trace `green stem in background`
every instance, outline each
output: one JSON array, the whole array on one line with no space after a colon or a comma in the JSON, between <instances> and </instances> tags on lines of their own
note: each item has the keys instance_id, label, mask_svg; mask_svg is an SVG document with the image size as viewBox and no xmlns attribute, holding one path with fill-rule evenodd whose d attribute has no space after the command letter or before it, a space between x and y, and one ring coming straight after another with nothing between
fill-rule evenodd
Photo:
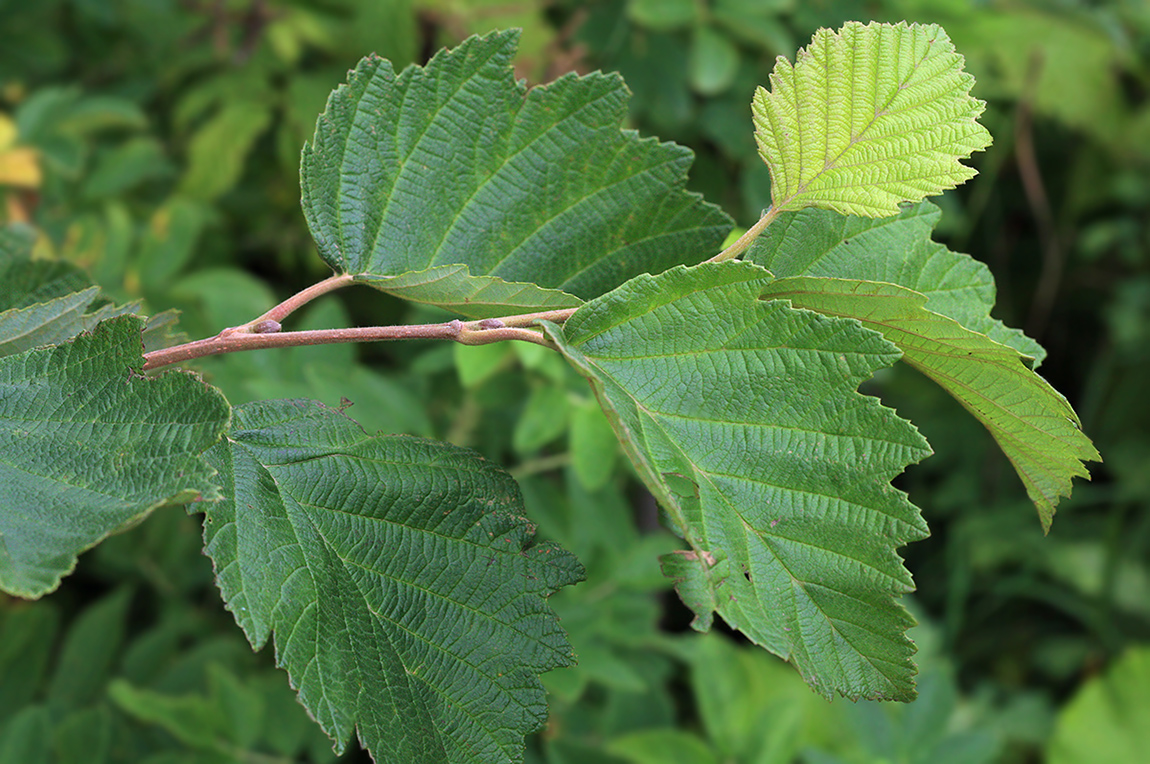
<instances>
[{"instance_id":1,"label":"green stem in background","mask_svg":"<svg viewBox=\"0 0 1150 764\"><path fill-rule=\"evenodd\" d=\"M769 207L763 214L758 222L750 228L732 244L717 255L706 262L723 262L740 256L778 215L780 211L775 207Z\"/></svg>"},{"instance_id":2,"label":"green stem in background","mask_svg":"<svg viewBox=\"0 0 1150 764\"><path fill-rule=\"evenodd\" d=\"M280 320L308 302L326 293L353 283L351 275L344 274L324 280L294 295L264 314L241 326L225 329L215 336L145 354L145 371L201 357L265 348L407 339L447 339L469 345L479 345L511 340L520 340L551 347L551 343L538 331L528 328L541 319L562 323L574 312L574 308L464 322L457 320L435 324L365 327L286 332L280 331Z\"/></svg>"}]
</instances>

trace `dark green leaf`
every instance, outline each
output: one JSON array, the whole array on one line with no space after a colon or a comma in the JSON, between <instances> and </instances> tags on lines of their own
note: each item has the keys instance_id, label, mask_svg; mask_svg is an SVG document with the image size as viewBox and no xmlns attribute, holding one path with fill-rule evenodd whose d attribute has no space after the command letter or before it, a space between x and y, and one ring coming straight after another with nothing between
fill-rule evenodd
<instances>
[{"instance_id":1,"label":"dark green leaf","mask_svg":"<svg viewBox=\"0 0 1150 764\"><path fill-rule=\"evenodd\" d=\"M889 283L825 278L794 277L777 280L763 288L763 299L785 299L793 305L832 316L857 319L866 327L876 330L902 350L904 360L946 389L991 432L1023 481L1045 529L1049 530L1059 497L1069 495L1073 477L1089 477L1083 463L1102 459L1082 430L1078 416L1064 397L1024 364L1020 352L963 327L950 318L925 310L926 298L921 294Z\"/></svg>"},{"instance_id":2,"label":"dark green leaf","mask_svg":"<svg viewBox=\"0 0 1150 764\"><path fill-rule=\"evenodd\" d=\"M504 472L471 452L441 443L403 436L371 437L343 415L310 401L270 401L236 408L232 432L210 455L231 498L207 508L205 538L227 605L257 649L275 632L277 661L287 669L304 705L343 750L354 731L380 762L520 762L524 735L541 725L547 712L537 674L573 662L572 652L545 598L557 588L580 579L583 570L572 556L552 544L533 544L516 485Z\"/></svg>"},{"instance_id":3,"label":"dark green leaf","mask_svg":"<svg viewBox=\"0 0 1150 764\"><path fill-rule=\"evenodd\" d=\"M109 535L134 524L154 508L217 495L210 469L199 455L218 438L228 420L229 406L220 394L189 373L168 373L152 380L141 375L141 319L124 315L101 324L68 344L32 350L0 359L0 482L5 489L0 496L0 589L20 596L35 598L53 590L74 565L77 555Z\"/></svg>"},{"instance_id":4,"label":"dark green leaf","mask_svg":"<svg viewBox=\"0 0 1150 764\"><path fill-rule=\"evenodd\" d=\"M1017 329L1009 328L988 315L995 305L996 286L989 267L964 254L953 252L930 238L942 212L929 201L905 207L896 216L881 218L846 216L827 210L808 209L781 214L749 248L746 258L770 270L776 277L809 276L858 279L896 284L926 295L928 310L952 318L967 329L985 335L1034 359L1036 367L1046 355L1042 347Z\"/></svg>"},{"instance_id":5,"label":"dark green leaf","mask_svg":"<svg viewBox=\"0 0 1150 764\"><path fill-rule=\"evenodd\" d=\"M55 607L48 603L41 603L28 607L0 607L0 726L39 693L54 642L59 620Z\"/></svg>"},{"instance_id":6,"label":"dark green leaf","mask_svg":"<svg viewBox=\"0 0 1150 764\"><path fill-rule=\"evenodd\" d=\"M913 584L894 549L927 533L918 511L888 481L930 451L914 427L855 389L876 370L897 360L898 349L857 322L827 317L758 298L771 274L747 262L673 269L657 277L642 276L581 308L562 328L544 325L572 363L588 377L628 456L692 549L700 576L683 576L696 591L707 578L723 619L758 643L793 662L813 687L823 694L908 699L913 697L913 646L903 633L914 622L895 599ZM726 557L730 575L720 580L709 562Z\"/></svg>"},{"instance_id":7,"label":"dark green leaf","mask_svg":"<svg viewBox=\"0 0 1150 764\"><path fill-rule=\"evenodd\" d=\"M454 50L439 53L426 67L409 67L397 76L388 60L367 57L332 96L302 157L303 211L323 257L336 271L372 278L398 276L450 264L468 266L470 279L489 276L516 283L518 309L554 306L556 297L539 291L529 285L561 290L583 298L598 295L638 273L701 260L716 248L730 226L725 214L683 189L692 152L618 129L626 113L627 89L616 74L567 75L530 91L516 81L511 66L518 34L506 32L468 40ZM421 300L458 307L461 294L488 287L489 281L466 287L467 274L455 271L450 281L425 285Z\"/></svg>"},{"instance_id":8,"label":"dark green leaf","mask_svg":"<svg viewBox=\"0 0 1150 764\"><path fill-rule=\"evenodd\" d=\"M53 710L68 710L81 707L95 700L107 681L114 661L121 647L124 636L128 608L131 603L131 589L123 588L87 607L70 626L58 655L55 671L48 689L48 701Z\"/></svg>"}]
</instances>

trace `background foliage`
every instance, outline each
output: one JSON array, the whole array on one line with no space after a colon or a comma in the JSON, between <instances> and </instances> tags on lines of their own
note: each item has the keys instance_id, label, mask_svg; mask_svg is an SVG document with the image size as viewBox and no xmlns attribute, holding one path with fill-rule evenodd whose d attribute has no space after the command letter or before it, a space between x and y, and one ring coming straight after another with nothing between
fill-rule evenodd
<instances>
[{"instance_id":1,"label":"background foliage","mask_svg":"<svg viewBox=\"0 0 1150 764\"><path fill-rule=\"evenodd\" d=\"M919 587L910 604L919 618L920 699L911 705L827 703L810 692L790 668L720 632L699 637L657 567L656 556L675 547L653 504L617 457L613 437L583 381L544 348L421 343L303 348L210 358L199 366L235 405L257 399L307 396L340 406L367 428L445 438L507 465L522 484L531 521L584 562L590 579L553 597L580 664L544 675L552 706L549 727L529 742L528 760L538 762L1025 762L1139 761L1150 699L1150 404L1143 390L1150 365L1150 9L1138 0L1036 2L713 0L496 1L492 0L0 0L0 218L35 225L38 253L79 263L118 302L143 299L146 313L180 309L182 331L200 337L247 320L326 273L299 211L298 154L327 95L362 55L374 51L403 66L473 33L511 25L525 28L516 72L535 84L572 69L620 71L633 92L629 122L643 133L689 145L697 154L689 184L748 226L769 200L769 175L756 154L749 115L753 86L764 83L777 54L792 55L818 26L839 27L846 19L939 22L968 60L995 144L974 160L980 176L939 200L945 212L936 236L990 264L1000 287L998 317L1038 339L1050 352L1041 372L1072 401L1106 462L1061 505L1050 536L1044 538L1020 484L985 432L929 380L900 365L867 388L921 425L937 454L901 478L933 533L903 550ZM267 654L253 655L221 602L201 547L198 519L169 509L81 557L77 572L51 598L32 604L0 598L0 762L193 762L332 761L328 742L300 708ZM319 301L293 328L426 320L425 314L365 288Z\"/></svg>"}]
</instances>

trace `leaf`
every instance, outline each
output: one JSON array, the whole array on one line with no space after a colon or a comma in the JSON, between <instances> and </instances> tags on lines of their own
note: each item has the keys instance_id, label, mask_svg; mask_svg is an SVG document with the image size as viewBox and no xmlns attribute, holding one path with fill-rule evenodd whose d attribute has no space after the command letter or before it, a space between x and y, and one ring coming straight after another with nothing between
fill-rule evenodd
<instances>
[{"instance_id":1,"label":"leaf","mask_svg":"<svg viewBox=\"0 0 1150 764\"><path fill-rule=\"evenodd\" d=\"M391 276L362 275L356 280L406 301L436 305L468 318L482 318L538 311L576 307L583 303L579 298L561 291L539 287L534 284L506 282L498 278L486 276L470 276L467 265L447 265Z\"/></svg>"},{"instance_id":2,"label":"leaf","mask_svg":"<svg viewBox=\"0 0 1150 764\"><path fill-rule=\"evenodd\" d=\"M23 308L80 291L91 285L91 281L79 268L65 261L57 260L31 260L31 253L35 238L35 231L27 226L10 226L0 227L0 281L5 287L0 293L0 311Z\"/></svg>"},{"instance_id":3,"label":"leaf","mask_svg":"<svg viewBox=\"0 0 1150 764\"><path fill-rule=\"evenodd\" d=\"M1150 706L1150 648L1144 645L1134 645L1105 672L1084 683L1073 698L1060 711L1047 753L1050 764L1087 764L1091 762L1106 762L1110 764L1135 764L1144 760L1150 743L1150 728L1145 723Z\"/></svg>"},{"instance_id":4,"label":"leaf","mask_svg":"<svg viewBox=\"0 0 1150 764\"><path fill-rule=\"evenodd\" d=\"M217 495L211 471L199 455L221 435L230 414L224 397L190 373L174 372L154 378L143 378L140 334L144 321L131 315L108 320L69 343L0 358L0 510L0 590L31 599L52 591L75 564L77 555L109 535L134 524L155 508L201 498L213 500Z\"/></svg>"},{"instance_id":5,"label":"leaf","mask_svg":"<svg viewBox=\"0 0 1150 764\"><path fill-rule=\"evenodd\" d=\"M820 28L808 48L799 50L794 66L780 56L770 77L771 92L759 87L751 104L759 153L771 170L773 207L780 211L817 207L855 215L874 217L896 214L901 201L917 201L961 184L976 173L958 161L991 144L990 134L976 121L986 104L968 95L974 79L962 70L963 60L938 25L860 23L850 21L838 32Z\"/></svg>"},{"instance_id":6,"label":"leaf","mask_svg":"<svg viewBox=\"0 0 1150 764\"><path fill-rule=\"evenodd\" d=\"M188 168L180 184L180 191L195 200L209 201L233 189L240 179L248 156L255 146L256 142L272 121L272 111L266 104L244 99L230 102L200 128L191 140L188 155Z\"/></svg>"},{"instance_id":7,"label":"leaf","mask_svg":"<svg viewBox=\"0 0 1150 764\"><path fill-rule=\"evenodd\" d=\"M692 582L693 598L698 601L699 578L708 578L722 618L757 643L793 662L811 686L826 696L913 698L913 646L903 633L914 621L895 600L913 584L894 549L903 543L925 537L927 529L916 509L888 482L909 463L923 458L930 450L915 428L875 400L856 393L858 384L898 358L897 348L857 323L793 309L785 303L758 299L771 274L749 263L731 262L673 269L657 277L642 276L579 309L562 328L543 324L563 353L590 381L629 458L688 543L699 565L725 559L730 575L720 580L708 566ZM696 610L697 618L704 623L710 614Z\"/></svg>"},{"instance_id":8,"label":"leaf","mask_svg":"<svg viewBox=\"0 0 1150 764\"><path fill-rule=\"evenodd\" d=\"M516 484L505 472L469 451L438 442L402 436L371 437L343 415L309 401L269 401L237 407L232 432L209 454L231 498L207 508L204 537L227 605L257 650L275 633L277 662L287 670L303 704L342 751L357 728L359 738L380 762L521 762L524 735L540 726L546 717L544 694L535 674L572 663L574 655L545 598L558 588L581 579L582 569L570 554L551 544L533 544Z\"/></svg>"},{"instance_id":9,"label":"leaf","mask_svg":"<svg viewBox=\"0 0 1150 764\"><path fill-rule=\"evenodd\" d=\"M107 595L88 607L72 622L58 653L55 670L47 691L47 702L57 711L76 709L91 703L101 694L123 642L128 610L131 603L131 590L125 587Z\"/></svg>"},{"instance_id":10,"label":"leaf","mask_svg":"<svg viewBox=\"0 0 1150 764\"><path fill-rule=\"evenodd\" d=\"M896 216L881 218L845 216L826 210L808 209L780 214L749 248L746 258L770 270L776 277L809 276L856 279L894 283L927 296L926 309L953 319L965 328L987 336L1033 359L1035 368L1046 356L1044 348L1017 329L1009 328L989 315L995 304L996 286L989 268L968 255L952 252L930 237L941 215L939 208L927 201L901 209Z\"/></svg>"},{"instance_id":11,"label":"leaf","mask_svg":"<svg viewBox=\"0 0 1150 764\"><path fill-rule=\"evenodd\" d=\"M706 743L693 734L672 728L655 728L633 732L613 740L605 747L608 752L635 764L719 764L719 760Z\"/></svg>"},{"instance_id":12,"label":"leaf","mask_svg":"<svg viewBox=\"0 0 1150 764\"><path fill-rule=\"evenodd\" d=\"M75 266L61 261L31 260L30 255L33 239L30 229L7 227L0 230L0 283L5 283L5 291L0 296L0 357L21 352L40 345L57 344L93 327L103 319L139 311L139 303L118 306L103 304L90 313L86 311L100 299L100 290Z\"/></svg>"},{"instance_id":13,"label":"leaf","mask_svg":"<svg viewBox=\"0 0 1150 764\"><path fill-rule=\"evenodd\" d=\"M725 213L683 189L692 152L618 129L627 112L628 91L618 74L567 75L546 85L529 89L516 81L511 66L519 33L506 32L468 39L456 49L439 53L424 67L409 67L397 75L388 60L366 57L331 97L302 156L301 177L303 210L322 257L337 272L354 274L367 281L456 264L469 268L423 287L422 301L458 307L462 295L494 288L488 276L514 283L516 310L553 308L557 296L532 286L585 298L601 294L640 272L661 270L680 262L701 260L721 242L731 224Z\"/></svg>"},{"instance_id":14,"label":"leaf","mask_svg":"<svg viewBox=\"0 0 1150 764\"><path fill-rule=\"evenodd\" d=\"M1072 477L1090 477L1082 462L1102 459L1082 431L1079 418L1065 398L1028 367L1019 352L966 329L953 320L925 309L926 297L911 290L890 284L842 279L795 277L778 280L764 287L762 298L788 300L793 306L815 310L825 315L858 319L865 326L879 332L903 351L903 360L938 383L986 426L1016 469L1036 507L1044 529L1048 531L1060 496L1070 496Z\"/></svg>"}]
</instances>

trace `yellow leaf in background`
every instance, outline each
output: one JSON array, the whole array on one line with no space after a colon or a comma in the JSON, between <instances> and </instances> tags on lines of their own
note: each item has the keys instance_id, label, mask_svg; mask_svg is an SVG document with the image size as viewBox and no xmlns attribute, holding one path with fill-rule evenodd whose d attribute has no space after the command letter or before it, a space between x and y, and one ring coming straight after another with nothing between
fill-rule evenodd
<instances>
[{"instance_id":1,"label":"yellow leaf in background","mask_svg":"<svg viewBox=\"0 0 1150 764\"><path fill-rule=\"evenodd\" d=\"M35 149L25 147L13 148L17 135L15 123L6 114L0 114L0 185L6 185L36 188L41 185L42 177L38 155Z\"/></svg>"},{"instance_id":2,"label":"yellow leaf in background","mask_svg":"<svg viewBox=\"0 0 1150 764\"><path fill-rule=\"evenodd\" d=\"M0 153L0 185L7 185L31 188L38 188L41 184L42 178L38 154L33 148L17 148Z\"/></svg>"},{"instance_id":3,"label":"yellow leaf in background","mask_svg":"<svg viewBox=\"0 0 1150 764\"><path fill-rule=\"evenodd\" d=\"M6 114L0 113L0 151L3 151L11 147L15 142L17 134L17 130L14 121Z\"/></svg>"}]
</instances>

